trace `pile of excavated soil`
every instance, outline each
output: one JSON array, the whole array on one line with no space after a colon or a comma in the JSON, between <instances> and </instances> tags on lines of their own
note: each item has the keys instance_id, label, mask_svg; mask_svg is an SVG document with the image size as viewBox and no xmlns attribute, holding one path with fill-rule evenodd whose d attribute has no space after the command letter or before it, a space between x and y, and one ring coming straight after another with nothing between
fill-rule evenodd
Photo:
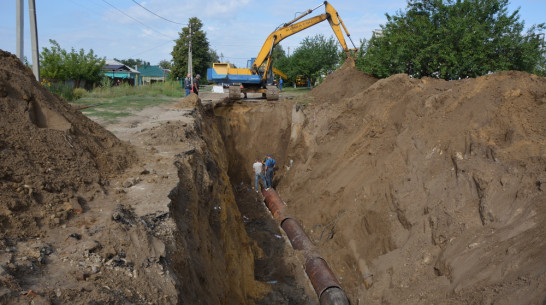
<instances>
[{"instance_id":1,"label":"pile of excavated soil","mask_svg":"<svg viewBox=\"0 0 546 305\"><path fill-rule=\"evenodd\" d=\"M544 192L546 180L546 78L521 72L502 72L477 78L450 82L428 78L412 79L402 74L373 82L353 67L345 66L330 76L311 93L318 102L294 108L291 140L287 150L287 160L294 160L290 171L282 170L278 190L295 217L300 220L331 266L354 304L420 304L542 304L546 298L546 199ZM361 85L360 90L352 90L351 81Z\"/></svg>"},{"instance_id":2,"label":"pile of excavated soil","mask_svg":"<svg viewBox=\"0 0 546 305\"><path fill-rule=\"evenodd\" d=\"M76 192L90 190L103 184L108 177L127 167L136 158L133 150L109 132L74 109L63 100L49 92L36 81L30 69L26 67L13 55L0 49L0 224L2 228L0 238L17 238L40 235L42 226L62 224L73 212L78 213L85 208L86 200L76 196Z\"/></svg>"},{"instance_id":3,"label":"pile of excavated soil","mask_svg":"<svg viewBox=\"0 0 546 305\"><path fill-rule=\"evenodd\" d=\"M313 89L311 93L317 103L325 102L342 99L343 98L352 96L363 91L376 82L378 79L363 73L355 68L355 64L354 59L348 58L340 68L329 74L321 84Z\"/></svg>"}]
</instances>

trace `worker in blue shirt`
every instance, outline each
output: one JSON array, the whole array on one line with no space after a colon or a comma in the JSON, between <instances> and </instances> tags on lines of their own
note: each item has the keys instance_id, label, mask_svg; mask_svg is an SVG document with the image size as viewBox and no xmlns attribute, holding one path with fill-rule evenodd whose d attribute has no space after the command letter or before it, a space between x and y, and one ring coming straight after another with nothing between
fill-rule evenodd
<instances>
[{"instance_id":1,"label":"worker in blue shirt","mask_svg":"<svg viewBox=\"0 0 546 305\"><path fill-rule=\"evenodd\" d=\"M265 178L266 185L265 187L267 192L272 186L272 183L274 170L276 167L276 161L272 158L270 154L267 154L266 157L265 167L266 173L266 180Z\"/></svg>"}]
</instances>

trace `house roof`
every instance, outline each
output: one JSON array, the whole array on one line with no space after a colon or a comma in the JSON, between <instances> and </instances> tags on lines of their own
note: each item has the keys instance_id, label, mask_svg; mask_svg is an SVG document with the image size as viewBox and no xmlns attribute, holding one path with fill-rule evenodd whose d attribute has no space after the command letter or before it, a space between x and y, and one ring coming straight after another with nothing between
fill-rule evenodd
<instances>
[{"instance_id":1,"label":"house roof","mask_svg":"<svg viewBox=\"0 0 546 305\"><path fill-rule=\"evenodd\" d=\"M105 64L102 69L102 70L106 71L121 72L127 72L132 73L139 74L140 72L115 60L105 60Z\"/></svg>"},{"instance_id":2,"label":"house roof","mask_svg":"<svg viewBox=\"0 0 546 305\"><path fill-rule=\"evenodd\" d=\"M144 77L161 77L166 76L169 72L168 70L164 70L164 69L158 66L141 66L143 67L138 67L138 71L142 74L139 74Z\"/></svg>"}]
</instances>

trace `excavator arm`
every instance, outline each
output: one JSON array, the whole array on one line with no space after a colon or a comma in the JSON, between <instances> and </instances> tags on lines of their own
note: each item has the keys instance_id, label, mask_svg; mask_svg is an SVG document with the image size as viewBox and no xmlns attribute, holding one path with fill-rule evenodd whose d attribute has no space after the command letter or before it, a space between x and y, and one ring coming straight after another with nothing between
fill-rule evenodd
<instances>
[{"instance_id":1,"label":"excavator arm","mask_svg":"<svg viewBox=\"0 0 546 305\"><path fill-rule=\"evenodd\" d=\"M284 39L290 36L326 20L328 21L347 56L350 56L351 52L356 50L348 31L336 10L325 0L322 4L313 9L308 10L294 19L282 25L269 35L251 66L246 68L237 68L229 63L213 63L213 67L207 70L207 80L221 83L229 83L235 85L230 86L229 96L231 100L236 100L240 98L241 93L261 93L269 100L278 100L279 94L279 89L267 81L272 72L278 75L282 75L272 67L272 52L274 47ZM324 5L326 13L300 21L304 17ZM344 32L352 43L353 49L348 48L344 36ZM282 77L286 78L286 74Z\"/></svg>"},{"instance_id":2,"label":"excavator arm","mask_svg":"<svg viewBox=\"0 0 546 305\"><path fill-rule=\"evenodd\" d=\"M262 77L264 81L272 67L271 55L274 47L284 39L299 32L324 21L327 20L332 28L345 53L349 56L350 51L356 51L356 47L349 49L345 40L342 29L342 27L348 37L350 40L350 35L338 13L327 1L313 9L310 9L303 14L283 25L268 36L253 64L251 68L255 74L260 74L259 70L264 64L265 68ZM317 9L324 4L326 12L323 14L301 21L295 22Z\"/></svg>"}]
</instances>

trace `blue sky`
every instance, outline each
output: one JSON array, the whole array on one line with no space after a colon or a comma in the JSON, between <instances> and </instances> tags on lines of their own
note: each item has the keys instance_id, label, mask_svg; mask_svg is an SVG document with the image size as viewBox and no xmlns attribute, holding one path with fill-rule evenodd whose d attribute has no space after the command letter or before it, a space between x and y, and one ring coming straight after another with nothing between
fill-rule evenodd
<instances>
[{"instance_id":1,"label":"blue sky","mask_svg":"<svg viewBox=\"0 0 546 305\"><path fill-rule=\"evenodd\" d=\"M44 1L36 0L40 50L50 46L49 39L54 39L65 49L93 49L96 54L107 59L118 58L141 58L154 64L163 59L171 59L170 53L182 25L174 24L157 17L143 9L131 0L56 0ZM215 0L193 1L167 0L134 0L164 18L184 24L191 17L197 17L203 21L204 28L212 48L224 56L224 60L242 66L246 66L246 60L256 56L267 36L280 24L290 20L298 13L317 6L323 1L289 0L270 1L254 0ZM362 38L368 39L374 29L379 29L386 21L385 13L394 14L400 9L406 9L406 0L379 1L374 0L330 0L330 4L335 7L345 23L357 47ZM0 49L15 53L16 47L16 0L0 0ZM510 13L520 6L520 19L525 21L526 26L546 22L546 0L511 0L509 7ZM326 21L281 41L283 48L292 52L303 38L321 33L328 37L334 34ZM25 33L24 46L25 54L30 60L31 56L30 32L27 5L25 0ZM322 7L309 16L319 15L325 11Z\"/></svg>"}]
</instances>

